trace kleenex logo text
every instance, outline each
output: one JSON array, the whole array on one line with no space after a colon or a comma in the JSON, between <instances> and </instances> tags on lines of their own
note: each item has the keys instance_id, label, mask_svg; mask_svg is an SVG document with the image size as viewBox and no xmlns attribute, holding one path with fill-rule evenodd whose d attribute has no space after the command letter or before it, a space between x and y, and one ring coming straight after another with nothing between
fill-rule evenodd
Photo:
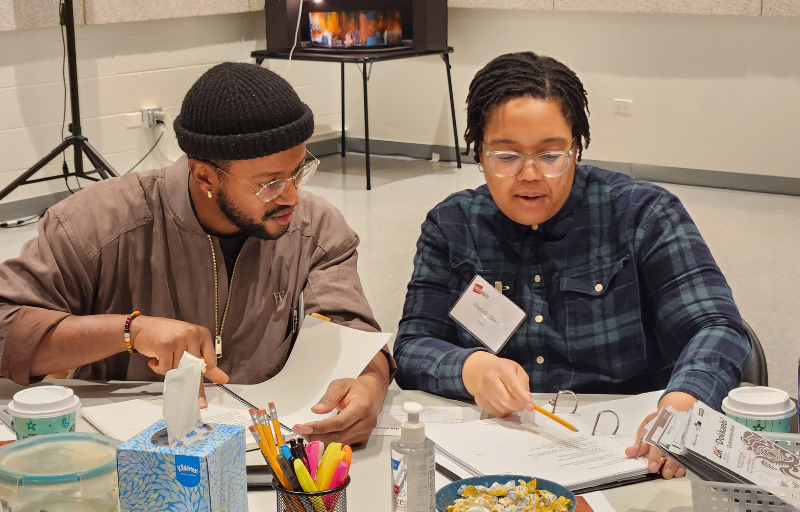
<instances>
[{"instance_id":1,"label":"kleenex logo text","mask_svg":"<svg viewBox=\"0 0 800 512\"><path fill-rule=\"evenodd\" d=\"M199 457L180 455L175 455L176 480L185 487L196 487L200 482L201 476L200 465L200 461Z\"/></svg>"}]
</instances>

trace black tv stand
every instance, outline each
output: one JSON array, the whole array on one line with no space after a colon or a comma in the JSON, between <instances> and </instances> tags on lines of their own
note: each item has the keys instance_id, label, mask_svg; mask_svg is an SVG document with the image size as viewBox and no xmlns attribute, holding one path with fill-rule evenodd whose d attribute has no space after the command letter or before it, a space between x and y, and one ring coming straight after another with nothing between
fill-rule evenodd
<instances>
[{"instance_id":1,"label":"black tv stand","mask_svg":"<svg viewBox=\"0 0 800 512\"><path fill-rule=\"evenodd\" d=\"M452 47L447 46L440 49L417 49L406 46L399 46L391 48L375 49L348 49L337 51L332 48L308 51L303 47L295 49L292 55L293 60L324 62L338 62L341 66L341 108L342 114L341 149L341 156L345 157L346 150L345 137L345 80L344 67L347 63L360 65L363 87L365 139L366 173L366 189L371 190L368 103L368 82L372 64L376 62L435 55L439 55L445 63L449 93L457 167L461 169L461 158L458 139L449 56L454 51ZM260 50L250 53L259 65L266 59L289 59L289 51L277 51Z\"/></svg>"}]
</instances>

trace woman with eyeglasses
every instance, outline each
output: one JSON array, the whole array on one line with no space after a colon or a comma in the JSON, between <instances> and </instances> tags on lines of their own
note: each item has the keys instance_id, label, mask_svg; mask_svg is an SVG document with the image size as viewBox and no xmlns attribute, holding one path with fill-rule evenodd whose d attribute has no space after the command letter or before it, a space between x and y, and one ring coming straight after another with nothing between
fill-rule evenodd
<instances>
[{"instance_id":1,"label":"woman with eyeglasses","mask_svg":"<svg viewBox=\"0 0 800 512\"><path fill-rule=\"evenodd\" d=\"M490 414L501 416L532 408L531 392L573 392L630 394L666 389L658 406L687 410L698 399L718 409L729 390L738 385L750 353L749 342L730 290L693 221L676 197L656 185L580 163L583 149L589 144L588 101L584 86L573 71L551 58L525 52L498 56L475 75L468 92L466 138L487 185L453 194L431 210L423 224L394 353L398 365L397 382L402 388L422 390L452 398L473 399ZM661 470L665 478L684 475L685 469L670 461ZM661 454L651 449L650 470L655 473L661 466Z\"/></svg>"}]
</instances>

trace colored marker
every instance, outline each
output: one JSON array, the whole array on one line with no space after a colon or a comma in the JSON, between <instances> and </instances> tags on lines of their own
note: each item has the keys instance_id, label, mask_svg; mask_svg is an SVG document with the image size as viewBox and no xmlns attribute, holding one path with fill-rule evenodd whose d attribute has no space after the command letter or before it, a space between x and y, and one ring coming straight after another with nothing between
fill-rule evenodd
<instances>
[{"instance_id":1,"label":"colored marker","mask_svg":"<svg viewBox=\"0 0 800 512\"><path fill-rule=\"evenodd\" d=\"M317 492L317 489L308 471L300 459L295 459L294 466L297 478L304 492ZM314 508L314 512L327 512L324 502L318 497L310 497L309 500Z\"/></svg>"},{"instance_id":2,"label":"colored marker","mask_svg":"<svg viewBox=\"0 0 800 512\"><path fill-rule=\"evenodd\" d=\"M344 454L341 449L341 443L332 443L327 449L320 464L315 481L317 488L321 490L329 490L334 473L341 461L343 460Z\"/></svg>"},{"instance_id":3,"label":"colored marker","mask_svg":"<svg viewBox=\"0 0 800 512\"><path fill-rule=\"evenodd\" d=\"M344 484L349 470L348 464L343 461L337 465L330 483L328 490L334 489ZM332 494L324 496L324 503L329 509L334 502L335 502L336 496L335 494Z\"/></svg>"},{"instance_id":4,"label":"colored marker","mask_svg":"<svg viewBox=\"0 0 800 512\"><path fill-rule=\"evenodd\" d=\"M343 463L344 462L347 464L348 468L347 472L345 475L345 480L347 479L346 478L349 474L349 469L352 463L352 449L349 445L345 445L342 449L344 453Z\"/></svg>"},{"instance_id":5,"label":"colored marker","mask_svg":"<svg viewBox=\"0 0 800 512\"><path fill-rule=\"evenodd\" d=\"M309 443L306 447L306 451L308 459L308 468L312 478L316 478L316 475L324 444L320 441L316 441Z\"/></svg>"}]
</instances>

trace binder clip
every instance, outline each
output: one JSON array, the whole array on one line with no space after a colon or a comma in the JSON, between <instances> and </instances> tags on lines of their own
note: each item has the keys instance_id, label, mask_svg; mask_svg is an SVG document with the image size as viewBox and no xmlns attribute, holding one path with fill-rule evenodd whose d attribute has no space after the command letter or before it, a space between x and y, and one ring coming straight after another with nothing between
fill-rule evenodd
<instances>
[{"instance_id":1,"label":"binder clip","mask_svg":"<svg viewBox=\"0 0 800 512\"><path fill-rule=\"evenodd\" d=\"M562 394L569 394L573 396L575 400L575 404L573 409L569 414L575 414L578 407L578 396L573 391L569 390L563 390L558 392L555 398L549 400L549 404L552 405L552 413L556 413L556 407L559 399Z\"/></svg>"},{"instance_id":2,"label":"binder clip","mask_svg":"<svg viewBox=\"0 0 800 512\"><path fill-rule=\"evenodd\" d=\"M614 430L610 435L616 435L619 428L620 422L619 416L614 411L610 410L602 410L597 414L593 429L591 435L594 436L599 422L600 417L605 413L610 413L614 415L616 419L616 426Z\"/></svg>"}]
</instances>

